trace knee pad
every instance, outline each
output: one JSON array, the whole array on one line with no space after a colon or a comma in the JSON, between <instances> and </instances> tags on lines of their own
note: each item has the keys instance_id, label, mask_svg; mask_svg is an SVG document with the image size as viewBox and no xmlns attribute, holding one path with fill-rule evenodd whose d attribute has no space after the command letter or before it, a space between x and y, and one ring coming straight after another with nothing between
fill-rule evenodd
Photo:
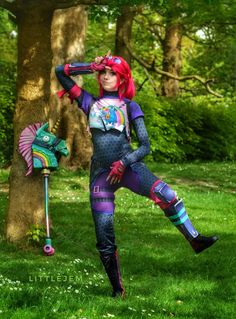
<instances>
[{"instance_id":1,"label":"knee pad","mask_svg":"<svg viewBox=\"0 0 236 319\"><path fill-rule=\"evenodd\" d=\"M115 196L113 192L108 192L110 191L105 190L98 186L94 186L94 187L91 193L91 205L92 209L94 212L103 213L113 213L115 208L114 199L115 201Z\"/></svg>"},{"instance_id":2,"label":"knee pad","mask_svg":"<svg viewBox=\"0 0 236 319\"><path fill-rule=\"evenodd\" d=\"M157 180L153 185L151 189L151 199L155 201L154 202L160 206L160 208L165 209L169 207L176 199L176 193L164 182L160 180Z\"/></svg>"}]
</instances>

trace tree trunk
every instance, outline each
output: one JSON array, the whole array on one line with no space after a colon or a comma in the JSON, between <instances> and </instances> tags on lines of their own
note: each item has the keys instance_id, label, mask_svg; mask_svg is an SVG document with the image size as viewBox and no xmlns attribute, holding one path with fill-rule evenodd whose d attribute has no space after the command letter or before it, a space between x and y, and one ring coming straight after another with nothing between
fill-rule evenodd
<instances>
[{"instance_id":1,"label":"tree trunk","mask_svg":"<svg viewBox=\"0 0 236 319\"><path fill-rule=\"evenodd\" d=\"M125 39L129 42L131 41L133 20L135 16L136 12L136 9L132 7L128 6L124 6L121 10L121 14L118 16L116 24L116 28L115 47L115 55L123 57L128 63L130 66L131 60L131 56L125 44L124 38Z\"/></svg>"},{"instance_id":2,"label":"tree trunk","mask_svg":"<svg viewBox=\"0 0 236 319\"><path fill-rule=\"evenodd\" d=\"M52 12L43 6L39 5L35 6L25 6L17 16L18 24L18 65L17 96L16 109L14 117L14 148L13 161L10 176L10 185L9 204L6 227L6 237L11 241L18 241L24 237L30 225L35 224L41 224L44 218L43 197L43 181L38 174L31 177L25 177L26 169L25 163L18 151L18 146L19 136L22 130L30 124L45 121L48 114L48 103L50 95L50 81L51 59L50 28L52 16Z\"/></svg>"},{"instance_id":3,"label":"tree trunk","mask_svg":"<svg viewBox=\"0 0 236 319\"><path fill-rule=\"evenodd\" d=\"M70 154L67 158L63 157L60 164L64 166L70 166L87 168L90 162L91 154L92 153L91 142L87 130L87 121L86 117L81 110L79 110L76 101L71 106L69 99L59 100L56 95L57 91L62 89L55 76L55 66L61 64L69 63L83 60L84 52L84 47L87 25L87 13L83 5L62 10L60 9L55 11L54 13L52 25L52 37L51 41L52 45L53 57L51 77L51 90L52 92L51 105L52 122L56 121L53 108L60 114L62 115L62 128L61 133L63 138L66 139L67 144ZM82 77L75 77L74 79L81 87L82 83Z\"/></svg>"},{"instance_id":4,"label":"tree trunk","mask_svg":"<svg viewBox=\"0 0 236 319\"><path fill-rule=\"evenodd\" d=\"M181 51L182 32L182 28L180 24L174 24L168 23L166 27L166 31L165 38L163 44L163 70L177 76L180 76L180 72L182 64ZM178 81L165 76L162 76L162 95L170 97L176 97L179 92L179 83Z\"/></svg>"}]
</instances>

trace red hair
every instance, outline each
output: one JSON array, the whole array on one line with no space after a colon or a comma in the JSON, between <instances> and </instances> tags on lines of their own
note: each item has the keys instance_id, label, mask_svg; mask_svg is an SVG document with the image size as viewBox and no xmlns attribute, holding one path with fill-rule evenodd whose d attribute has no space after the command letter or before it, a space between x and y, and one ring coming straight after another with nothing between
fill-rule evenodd
<instances>
[{"instance_id":1,"label":"red hair","mask_svg":"<svg viewBox=\"0 0 236 319\"><path fill-rule=\"evenodd\" d=\"M116 74L117 78L117 82L116 87L118 90L118 92L120 99L125 98L132 99L135 95L135 86L132 78L131 71L129 65L122 57L116 56L110 56L105 58L103 62L105 66L111 68ZM100 96L103 96L103 89L100 80L100 73L98 76L98 80L100 88Z\"/></svg>"}]
</instances>

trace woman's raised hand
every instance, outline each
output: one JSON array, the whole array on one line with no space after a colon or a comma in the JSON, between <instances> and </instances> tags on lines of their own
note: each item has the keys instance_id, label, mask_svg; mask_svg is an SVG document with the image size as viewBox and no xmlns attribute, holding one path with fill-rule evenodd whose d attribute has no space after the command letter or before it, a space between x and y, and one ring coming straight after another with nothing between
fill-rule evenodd
<instances>
[{"instance_id":1,"label":"woman's raised hand","mask_svg":"<svg viewBox=\"0 0 236 319\"><path fill-rule=\"evenodd\" d=\"M99 65L100 64L101 64L103 60L109 57L111 52L109 49L107 53L105 56L100 56L96 57L94 61L95 61L95 63Z\"/></svg>"},{"instance_id":2,"label":"woman's raised hand","mask_svg":"<svg viewBox=\"0 0 236 319\"><path fill-rule=\"evenodd\" d=\"M98 56L100 57L96 57L94 61L95 63L99 65L104 59L104 56Z\"/></svg>"},{"instance_id":3,"label":"woman's raised hand","mask_svg":"<svg viewBox=\"0 0 236 319\"><path fill-rule=\"evenodd\" d=\"M91 63L91 69L94 71L100 71L104 69L106 64L106 57L107 59L110 55L110 50L109 50L106 55L107 56L100 56L96 57L93 63Z\"/></svg>"}]
</instances>

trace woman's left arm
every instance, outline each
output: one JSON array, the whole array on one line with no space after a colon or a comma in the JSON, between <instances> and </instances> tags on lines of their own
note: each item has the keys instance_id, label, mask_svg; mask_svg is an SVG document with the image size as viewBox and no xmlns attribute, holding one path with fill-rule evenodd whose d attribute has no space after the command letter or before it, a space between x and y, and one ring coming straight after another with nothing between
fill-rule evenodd
<instances>
[{"instance_id":1,"label":"woman's left arm","mask_svg":"<svg viewBox=\"0 0 236 319\"><path fill-rule=\"evenodd\" d=\"M141 117L135 118L132 122L133 126L138 140L139 146L137 149L130 153L124 156L121 160L126 167L132 164L141 160L147 155L150 153L150 143L147 131L145 125L143 116L139 116Z\"/></svg>"}]
</instances>

